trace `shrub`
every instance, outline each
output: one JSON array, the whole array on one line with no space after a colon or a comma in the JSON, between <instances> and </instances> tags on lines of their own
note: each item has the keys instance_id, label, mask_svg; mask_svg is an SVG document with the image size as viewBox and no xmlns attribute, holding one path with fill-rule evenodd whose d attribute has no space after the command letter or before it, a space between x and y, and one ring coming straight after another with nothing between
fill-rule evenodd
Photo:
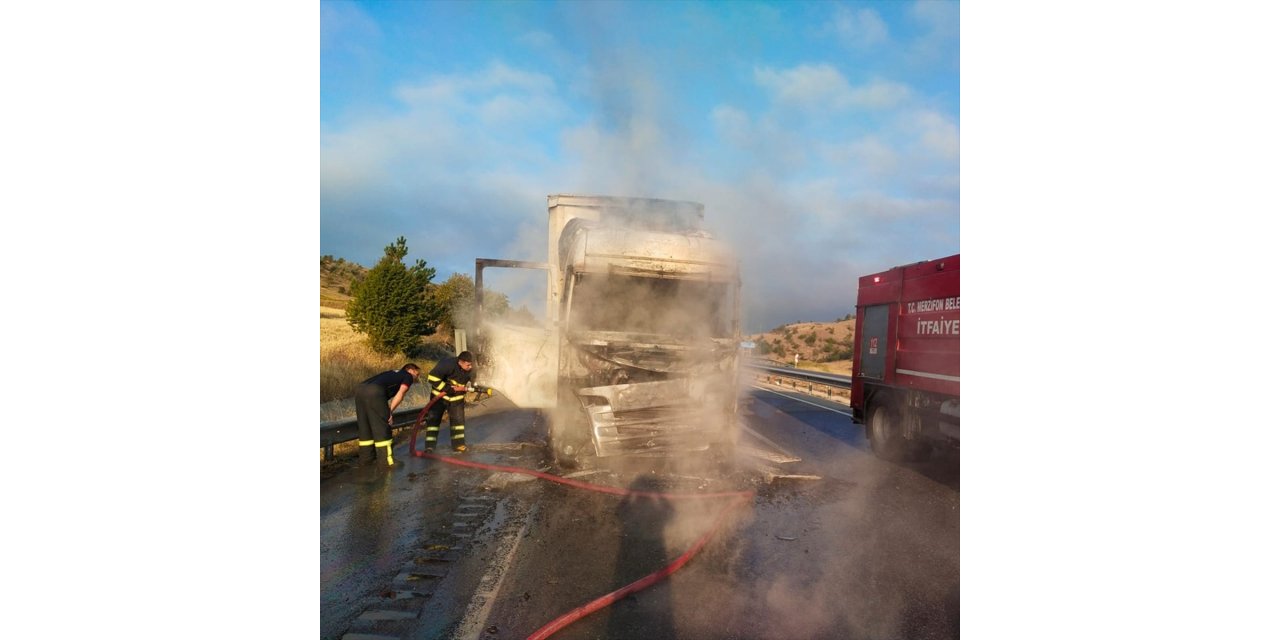
<instances>
[{"instance_id":1,"label":"shrub","mask_svg":"<svg viewBox=\"0 0 1280 640\"><path fill-rule=\"evenodd\" d=\"M442 284L432 287L432 295L444 314L439 329L450 335L455 327L466 327L472 324L472 318L475 306L475 287L473 279L468 275L455 273ZM484 311L487 318L500 318L518 315L510 309L509 298L505 295L485 288L484 293ZM524 314L519 318L532 320L532 314L523 308Z\"/></svg>"},{"instance_id":2,"label":"shrub","mask_svg":"<svg viewBox=\"0 0 1280 640\"><path fill-rule=\"evenodd\" d=\"M369 344L378 354L389 355L399 352L410 353L418 346L421 336L433 334L442 318L444 311L429 293L429 286L436 271L420 259L411 267L406 267L402 261L407 253L407 244L404 237L399 237L395 243L386 247L384 257L358 281L352 287L352 298L346 309L348 321L352 328L368 337Z\"/></svg>"}]
</instances>

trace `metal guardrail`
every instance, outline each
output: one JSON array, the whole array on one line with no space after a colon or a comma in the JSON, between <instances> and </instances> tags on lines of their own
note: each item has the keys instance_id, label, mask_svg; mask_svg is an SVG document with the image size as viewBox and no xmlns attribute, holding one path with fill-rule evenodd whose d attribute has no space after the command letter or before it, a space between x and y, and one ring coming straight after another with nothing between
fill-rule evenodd
<instances>
[{"instance_id":1,"label":"metal guardrail","mask_svg":"<svg viewBox=\"0 0 1280 640\"><path fill-rule=\"evenodd\" d=\"M768 365L758 362L746 362L747 367L765 372L770 375L796 380L803 380L809 382L809 391L813 392L813 384L825 385L829 388L841 388L847 391L851 384L851 377L809 371L788 367L781 367ZM325 452L325 461L334 460L334 445L359 439L357 421L353 418L347 420L324 422L320 423L320 446ZM393 415L392 434L398 429L412 426L422 406L398 410Z\"/></svg>"},{"instance_id":2,"label":"metal guardrail","mask_svg":"<svg viewBox=\"0 0 1280 640\"><path fill-rule=\"evenodd\" d=\"M358 439L358 425L355 417L347 420L324 422L320 423L320 446L324 451L326 461L331 461L335 459L334 449L335 445L356 440ZM397 430L412 426L423 407L419 406L406 409L400 409L393 413L392 434Z\"/></svg>"},{"instance_id":3,"label":"metal guardrail","mask_svg":"<svg viewBox=\"0 0 1280 640\"><path fill-rule=\"evenodd\" d=\"M851 386L851 377L803 370L790 367L781 367L756 364L750 364L749 367L789 378L793 378L835 386L841 385L847 388Z\"/></svg>"},{"instance_id":4,"label":"metal guardrail","mask_svg":"<svg viewBox=\"0 0 1280 640\"><path fill-rule=\"evenodd\" d=\"M765 383L785 386L788 381L792 390L818 396L824 396L828 399L839 397L847 398L851 388L851 378L847 376L809 371L788 367L782 367L767 365L753 364L749 367L761 373Z\"/></svg>"}]
</instances>

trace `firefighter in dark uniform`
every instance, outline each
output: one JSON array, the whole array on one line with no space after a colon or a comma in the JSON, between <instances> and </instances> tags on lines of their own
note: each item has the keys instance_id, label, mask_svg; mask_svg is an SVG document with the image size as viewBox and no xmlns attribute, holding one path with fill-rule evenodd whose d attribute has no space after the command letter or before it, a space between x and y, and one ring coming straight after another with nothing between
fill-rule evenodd
<instances>
[{"instance_id":1,"label":"firefighter in dark uniform","mask_svg":"<svg viewBox=\"0 0 1280 640\"><path fill-rule=\"evenodd\" d=\"M418 379L420 372L419 366L410 362L397 371L385 371L367 379L356 388L355 399L359 438L359 456L362 464L372 464L385 457L386 466L393 465L391 424L394 410L400 405L412 384ZM385 452L377 451L385 448Z\"/></svg>"},{"instance_id":2,"label":"firefighter in dark uniform","mask_svg":"<svg viewBox=\"0 0 1280 640\"><path fill-rule=\"evenodd\" d=\"M492 390L481 385L472 384L473 358L471 352L465 350L455 357L442 359L428 374L427 382L433 397L443 394L430 408L425 419L426 428L425 445L426 452L432 452L436 446L440 427L444 413L448 411L451 428L450 442L454 451L465 452L467 448L465 442L465 396L469 385L482 393L492 394Z\"/></svg>"}]
</instances>

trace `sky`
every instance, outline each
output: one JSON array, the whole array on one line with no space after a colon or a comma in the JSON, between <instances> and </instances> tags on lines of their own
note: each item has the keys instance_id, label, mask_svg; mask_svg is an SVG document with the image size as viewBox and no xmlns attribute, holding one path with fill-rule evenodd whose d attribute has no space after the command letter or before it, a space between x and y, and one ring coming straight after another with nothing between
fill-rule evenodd
<instances>
[{"instance_id":1,"label":"sky","mask_svg":"<svg viewBox=\"0 0 1280 640\"><path fill-rule=\"evenodd\" d=\"M512 2L327 2L320 2L320 125L319 138L320 252L371 267L399 235L408 239L409 261L424 259L442 281L453 273L474 274L475 258L546 260L546 196L556 194L637 196L702 202L707 228L737 249L742 269L744 330L750 333L797 321L835 321L854 310L857 277L898 265L951 255L960 251L960 10L956 2ZM542 293L486 270L486 283L540 312Z\"/></svg>"}]
</instances>

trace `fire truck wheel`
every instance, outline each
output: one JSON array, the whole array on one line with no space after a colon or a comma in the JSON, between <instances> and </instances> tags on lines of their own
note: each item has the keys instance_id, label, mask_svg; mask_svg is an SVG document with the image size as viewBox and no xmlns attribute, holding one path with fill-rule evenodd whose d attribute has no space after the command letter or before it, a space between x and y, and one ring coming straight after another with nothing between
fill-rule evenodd
<instances>
[{"instance_id":1,"label":"fire truck wheel","mask_svg":"<svg viewBox=\"0 0 1280 640\"><path fill-rule=\"evenodd\" d=\"M925 458L932 452L927 445L908 441L902 433L902 426L897 409L891 401L873 401L865 429L867 438L874 453L882 459L894 462L917 461Z\"/></svg>"}]
</instances>

